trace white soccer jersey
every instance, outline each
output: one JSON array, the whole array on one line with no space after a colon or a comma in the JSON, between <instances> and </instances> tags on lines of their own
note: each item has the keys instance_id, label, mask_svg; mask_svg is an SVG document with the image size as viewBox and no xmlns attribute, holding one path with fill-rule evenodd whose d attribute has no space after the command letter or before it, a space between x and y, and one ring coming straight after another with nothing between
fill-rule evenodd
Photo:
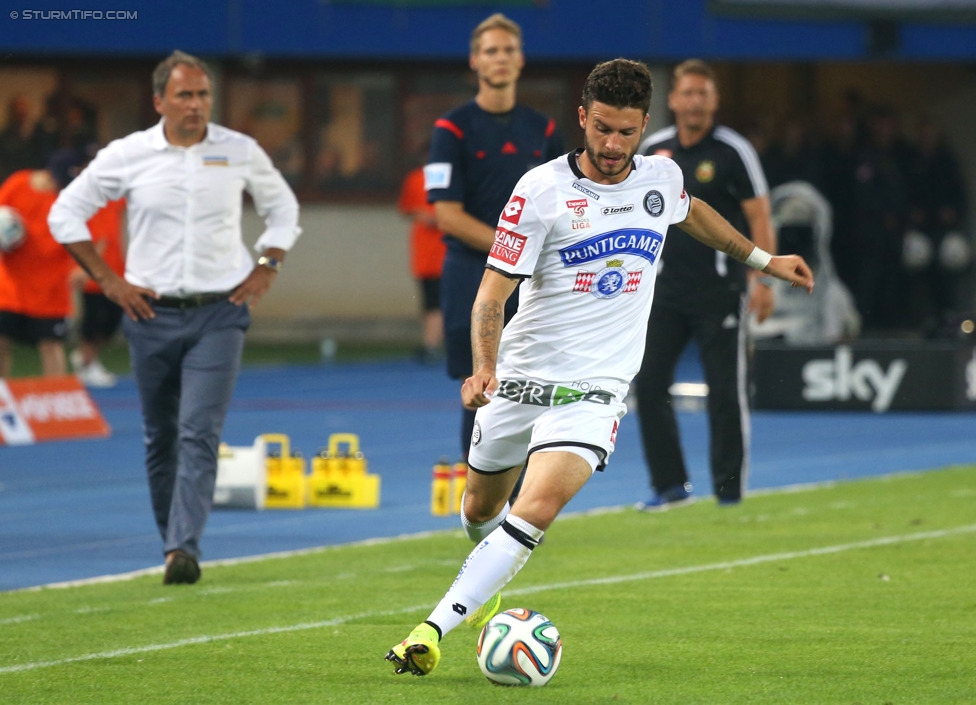
<instances>
[{"instance_id":1,"label":"white soccer jersey","mask_svg":"<svg viewBox=\"0 0 976 705\"><path fill-rule=\"evenodd\" d=\"M501 272L526 278L519 291L519 311L502 332L496 376L500 379L523 378L552 382L571 382L579 380L617 380L627 385L640 368L645 341L645 333L653 296L657 265L669 225L686 219L691 201L684 191L682 172L672 160L659 156L634 156L634 167L624 181L611 185L597 184L582 175L574 152L528 171L519 182L500 218L487 265Z\"/></svg>"}]
</instances>

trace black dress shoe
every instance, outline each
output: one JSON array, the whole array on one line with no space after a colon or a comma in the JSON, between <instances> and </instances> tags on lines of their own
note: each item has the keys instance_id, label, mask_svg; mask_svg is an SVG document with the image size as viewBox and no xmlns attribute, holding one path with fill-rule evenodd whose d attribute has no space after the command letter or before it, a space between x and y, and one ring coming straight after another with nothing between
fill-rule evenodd
<instances>
[{"instance_id":1,"label":"black dress shoe","mask_svg":"<svg viewBox=\"0 0 976 705\"><path fill-rule=\"evenodd\" d=\"M196 559L184 551L178 549L167 554L167 561L163 581L163 585L180 584L192 584L198 581L202 572Z\"/></svg>"}]
</instances>

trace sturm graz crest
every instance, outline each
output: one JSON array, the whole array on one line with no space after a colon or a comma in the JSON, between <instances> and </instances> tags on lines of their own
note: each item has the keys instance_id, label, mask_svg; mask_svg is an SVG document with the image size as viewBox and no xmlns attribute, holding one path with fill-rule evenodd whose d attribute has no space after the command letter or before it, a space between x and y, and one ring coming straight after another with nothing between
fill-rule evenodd
<instances>
[{"instance_id":1,"label":"sturm graz crest","mask_svg":"<svg viewBox=\"0 0 976 705\"><path fill-rule=\"evenodd\" d=\"M608 266L597 273L594 279L591 289L591 293L598 298L614 298L623 292L627 282L628 274L626 270L621 266Z\"/></svg>"},{"instance_id":2,"label":"sturm graz crest","mask_svg":"<svg viewBox=\"0 0 976 705\"><path fill-rule=\"evenodd\" d=\"M660 216L663 213L665 206L663 195L657 190L651 190L644 196L643 203L645 209L651 216L656 217Z\"/></svg>"},{"instance_id":3,"label":"sturm graz crest","mask_svg":"<svg viewBox=\"0 0 976 705\"><path fill-rule=\"evenodd\" d=\"M575 293L589 293L599 299L612 299L623 293L634 293L640 285L642 271L628 272L623 266L623 260L619 259L607 260L606 267L595 273L578 271L573 291Z\"/></svg>"}]
</instances>

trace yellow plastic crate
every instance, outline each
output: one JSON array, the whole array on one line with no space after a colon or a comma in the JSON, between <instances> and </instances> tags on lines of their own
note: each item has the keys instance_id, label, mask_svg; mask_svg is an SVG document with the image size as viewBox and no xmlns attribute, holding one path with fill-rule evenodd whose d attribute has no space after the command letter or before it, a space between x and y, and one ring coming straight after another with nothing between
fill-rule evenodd
<instances>
[{"instance_id":1,"label":"yellow plastic crate","mask_svg":"<svg viewBox=\"0 0 976 705\"><path fill-rule=\"evenodd\" d=\"M379 506L380 500L381 479L379 475L367 473L367 460L359 449L359 438L356 434L340 433L330 435L327 451L321 452L312 460L312 472L308 478L308 500L310 505L318 507L375 508Z\"/></svg>"},{"instance_id":2,"label":"yellow plastic crate","mask_svg":"<svg viewBox=\"0 0 976 705\"><path fill-rule=\"evenodd\" d=\"M284 434L263 434L261 437L269 450L266 461L267 471L267 491L265 499L265 508L300 509L306 507L306 460L298 453L293 455L290 448L290 438ZM279 451L273 450L276 445Z\"/></svg>"}]
</instances>

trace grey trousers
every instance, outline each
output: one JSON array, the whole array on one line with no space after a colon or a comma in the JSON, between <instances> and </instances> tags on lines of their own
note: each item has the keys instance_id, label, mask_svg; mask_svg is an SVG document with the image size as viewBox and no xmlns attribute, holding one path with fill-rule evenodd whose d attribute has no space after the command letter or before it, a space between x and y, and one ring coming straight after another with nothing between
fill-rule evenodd
<instances>
[{"instance_id":1,"label":"grey trousers","mask_svg":"<svg viewBox=\"0 0 976 705\"><path fill-rule=\"evenodd\" d=\"M199 542L212 505L219 445L224 422L239 371L245 331L250 323L249 308L222 302L189 309L155 307L155 319L135 321L125 318L123 324L141 403L146 454L145 461L154 516L164 543L163 554L180 549L195 557L200 557Z\"/></svg>"}]
</instances>

